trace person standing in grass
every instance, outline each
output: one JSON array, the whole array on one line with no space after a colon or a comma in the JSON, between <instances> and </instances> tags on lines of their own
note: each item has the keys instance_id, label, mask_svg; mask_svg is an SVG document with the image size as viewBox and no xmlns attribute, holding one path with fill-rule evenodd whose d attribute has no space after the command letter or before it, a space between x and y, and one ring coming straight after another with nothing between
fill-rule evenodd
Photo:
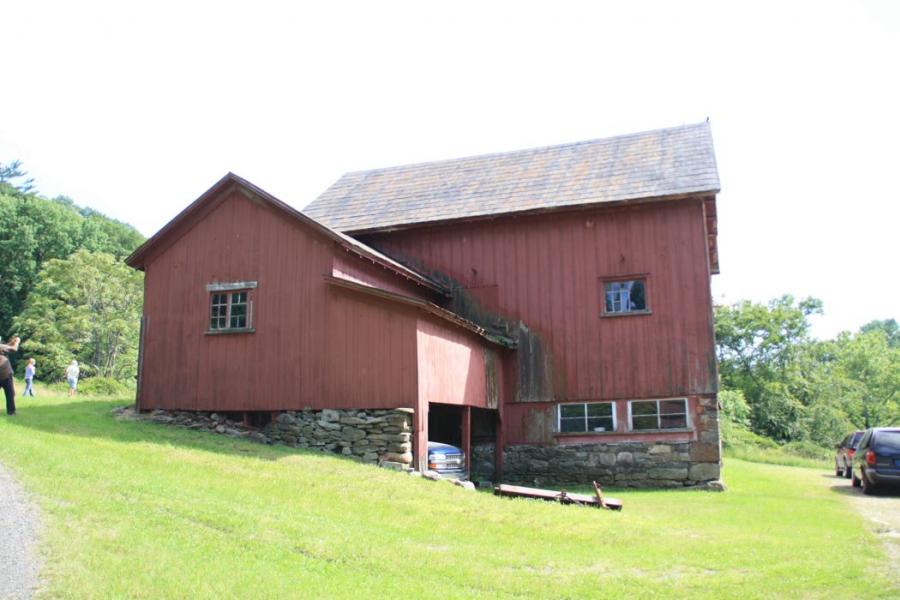
<instances>
[{"instance_id":1,"label":"person standing in grass","mask_svg":"<svg viewBox=\"0 0 900 600\"><path fill-rule=\"evenodd\" d=\"M29 396L34 397L33 380L35 373L35 366L36 362L34 358L30 358L25 369L25 389L22 396Z\"/></svg>"},{"instance_id":2,"label":"person standing in grass","mask_svg":"<svg viewBox=\"0 0 900 600\"><path fill-rule=\"evenodd\" d=\"M77 385L80 371L77 360L73 360L67 368L65 373L69 387L68 396L71 397L76 395L77 391Z\"/></svg>"},{"instance_id":3,"label":"person standing in grass","mask_svg":"<svg viewBox=\"0 0 900 600\"><path fill-rule=\"evenodd\" d=\"M7 415L11 416L15 415L16 410L15 403L15 391L12 367L10 362L6 355L9 352L14 352L18 351L19 343L19 338L15 336L11 339L9 344L3 344L0 338L0 385L3 389L5 394Z\"/></svg>"}]
</instances>

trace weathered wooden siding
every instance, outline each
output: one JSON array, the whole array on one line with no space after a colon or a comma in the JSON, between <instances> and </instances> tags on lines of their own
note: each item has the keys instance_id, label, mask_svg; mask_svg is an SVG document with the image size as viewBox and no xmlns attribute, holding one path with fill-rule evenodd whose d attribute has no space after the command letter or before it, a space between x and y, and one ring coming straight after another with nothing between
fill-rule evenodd
<instances>
[{"instance_id":1,"label":"weathered wooden siding","mask_svg":"<svg viewBox=\"0 0 900 600\"><path fill-rule=\"evenodd\" d=\"M415 407L417 398L416 343L416 315L413 309L334 287L330 295L328 317L327 345L324 393L317 406L328 407L355 407L378 408Z\"/></svg>"},{"instance_id":2,"label":"weathered wooden siding","mask_svg":"<svg viewBox=\"0 0 900 600\"><path fill-rule=\"evenodd\" d=\"M488 407L486 363L485 351L482 344L471 335L446 325L440 324L426 318L420 318L417 323L418 391L420 401L446 404L467 405L485 408Z\"/></svg>"},{"instance_id":3,"label":"weathered wooden siding","mask_svg":"<svg viewBox=\"0 0 900 600\"><path fill-rule=\"evenodd\" d=\"M332 269L332 276L369 286L429 301L434 301L434 294L428 290L407 280L393 275L377 265L372 264L344 250L335 254Z\"/></svg>"},{"instance_id":4,"label":"weathered wooden siding","mask_svg":"<svg viewBox=\"0 0 900 600\"><path fill-rule=\"evenodd\" d=\"M230 411L299 409L305 407L364 408L414 407L416 399L416 315L377 302L357 300L348 292L333 289L322 277L332 274L336 256L345 261L353 260L333 241L260 203L250 201L239 192L232 192L206 210L203 217L185 225L188 231L150 256L146 262L143 373L139 402L142 409L157 408ZM207 335L210 301L206 283L256 280L259 286L251 292L254 333ZM358 272L370 280L396 278L393 274L359 259Z\"/></svg>"},{"instance_id":5,"label":"weathered wooden siding","mask_svg":"<svg viewBox=\"0 0 900 600\"><path fill-rule=\"evenodd\" d=\"M622 208L605 208L519 217L507 216L489 220L418 228L364 236L363 241L438 276L449 277L464 288L473 288L475 298L491 309L527 324L530 335L521 338L517 359L518 382L514 396L521 401L621 399L667 397L714 393L717 386L712 324L708 244L701 199L690 199ZM603 295L601 277L646 273L648 303L652 314L601 318ZM545 381L532 382L536 374ZM483 318L474 311L471 318Z\"/></svg>"}]
</instances>

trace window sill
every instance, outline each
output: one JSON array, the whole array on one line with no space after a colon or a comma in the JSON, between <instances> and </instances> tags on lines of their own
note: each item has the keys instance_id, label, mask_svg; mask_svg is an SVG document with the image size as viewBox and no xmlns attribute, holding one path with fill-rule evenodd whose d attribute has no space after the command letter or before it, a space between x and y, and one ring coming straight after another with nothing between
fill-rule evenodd
<instances>
[{"instance_id":1,"label":"window sill","mask_svg":"<svg viewBox=\"0 0 900 600\"><path fill-rule=\"evenodd\" d=\"M606 436L621 435L625 433L629 433L631 432L609 431L599 432L591 431L589 432L555 432L553 437L581 437L592 436L601 437Z\"/></svg>"},{"instance_id":2,"label":"window sill","mask_svg":"<svg viewBox=\"0 0 900 600\"><path fill-rule=\"evenodd\" d=\"M246 334L255 333L255 328L229 328L231 329L209 330L205 331L203 335L216 335L239 334Z\"/></svg>"},{"instance_id":3,"label":"window sill","mask_svg":"<svg viewBox=\"0 0 900 600\"><path fill-rule=\"evenodd\" d=\"M605 312L600 315L601 318L616 318L620 317L643 316L651 315L653 314L651 310L645 310L643 311L633 311L614 313L605 313Z\"/></svg>"},{"instance_id":4,"label":"window sill","mask_svg":"<svg viewBox=\"0 0 900 600\"><path fill-rule=\"evenodd\" d=\"M627 431L628 434L638 434L649 433L653 434L662 433L687 433L695 431L690 427L686 428L678 428L656 429L632 429Z\"/></svg>"}]
</instances>

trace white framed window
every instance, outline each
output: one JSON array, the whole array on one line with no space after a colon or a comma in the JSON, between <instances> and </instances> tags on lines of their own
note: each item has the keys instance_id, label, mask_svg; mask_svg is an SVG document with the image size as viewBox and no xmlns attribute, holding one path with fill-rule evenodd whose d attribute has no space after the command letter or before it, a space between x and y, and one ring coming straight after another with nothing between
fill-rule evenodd
<instances>
[{"instance_id":1,"label":"white framed window","mask_svg":"<svg viewBox=\"0 0 900 600\"><path fill-rule=\"evenodd\" d=\"M635 313L649 313L646 289L646 276L628 276L620 278L603 278L604 302L603 315L615 315Z\"/></svg>"},{"instance_id":2,"label":"white framed window","mask_svg":"<svg viewBox=\"0 0 900 600\"><path fill-rule=\"evenodd\" d=\"M614 402L591 402L589 403L566 403L558 405L558 416L557 431L561 433L595 433L615 431L616 425Z\"/></svg>"},{"instance_id":3,"label":"white framed window","mask_svg":"<svg viewBox=\"0 0 900 600\"><path fill-rule=\"evenodd\" d=\"M210 292L209 327L207 333L247 332L253 331L252 322L252 300L250 292L256 288L256 282L238 282L234 283L217 283L207 285L207 291Z\"/></svg>"},{"instance_id":4,"label":"white framed window","mask_svg":"<svg viewBox=\"0 0 900 600\"><path fill-rule=\"evenodd\" d=\"M646 400L629 401L628 406L629 429L633 431L648 430L684 429L691 427L688 409L688 403L686 398L676 398L672 399Z\"/></svg>"}]
</instances>

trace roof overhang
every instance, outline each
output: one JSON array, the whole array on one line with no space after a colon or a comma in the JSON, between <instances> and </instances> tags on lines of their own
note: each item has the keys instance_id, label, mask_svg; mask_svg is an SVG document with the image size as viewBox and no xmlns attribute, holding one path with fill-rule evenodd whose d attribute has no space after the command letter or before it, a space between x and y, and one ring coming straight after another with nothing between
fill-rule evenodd
<instances>
[{"instance_id":1,"label":"roof overhang","mask_svg":"<svg viewBox=\"0 0 900 600\"><path fill-rule=\"evenodd\" d=\"M424 275L413 270L368 246L328 227L294 208L246 180L230 172L221 179L177 215L129 256L125 260L126 264L138 270L144 270L147 259L155 252L172 244L216 206L218 200L234 190L238 191L250 200L263 204L289 219L302 223L335 242L349 252L384 268L411 282L424 287L435 293L445 297L449 296L448 290Z\"/></svg>"},{"instance_id":2,"label":"roof overhang","mask_svg":"<svg viewBox=\"0 0 900 600\"><path fill-rule=\"evenodd\" d=\"M531 209L460 217L440 220L429 220L344 230L346 235L364 235L399 231L418 228L511 218L523 217L553 213L574 212L601 209L611 209L691 199L714 197L721 190L717 189L710 189L672 195L643 197L614 201L602 201Z\"/></svg>"},{"instance_id":3,"label":"roof overhang","mask_svg":"<svg viewBox=\"0 0 900 600\"><path fill-rule=\"evenodd\" d=\"M370 286L331 275L323 275L325 281L331 285L415 308L449 322L457 327L464 329L481 337L492 344L506 348L516 348L516 341L504 335L490 331L462 317L451 311L442 308L432 303L409 296Z\"/></svg>"}]
</instances>

